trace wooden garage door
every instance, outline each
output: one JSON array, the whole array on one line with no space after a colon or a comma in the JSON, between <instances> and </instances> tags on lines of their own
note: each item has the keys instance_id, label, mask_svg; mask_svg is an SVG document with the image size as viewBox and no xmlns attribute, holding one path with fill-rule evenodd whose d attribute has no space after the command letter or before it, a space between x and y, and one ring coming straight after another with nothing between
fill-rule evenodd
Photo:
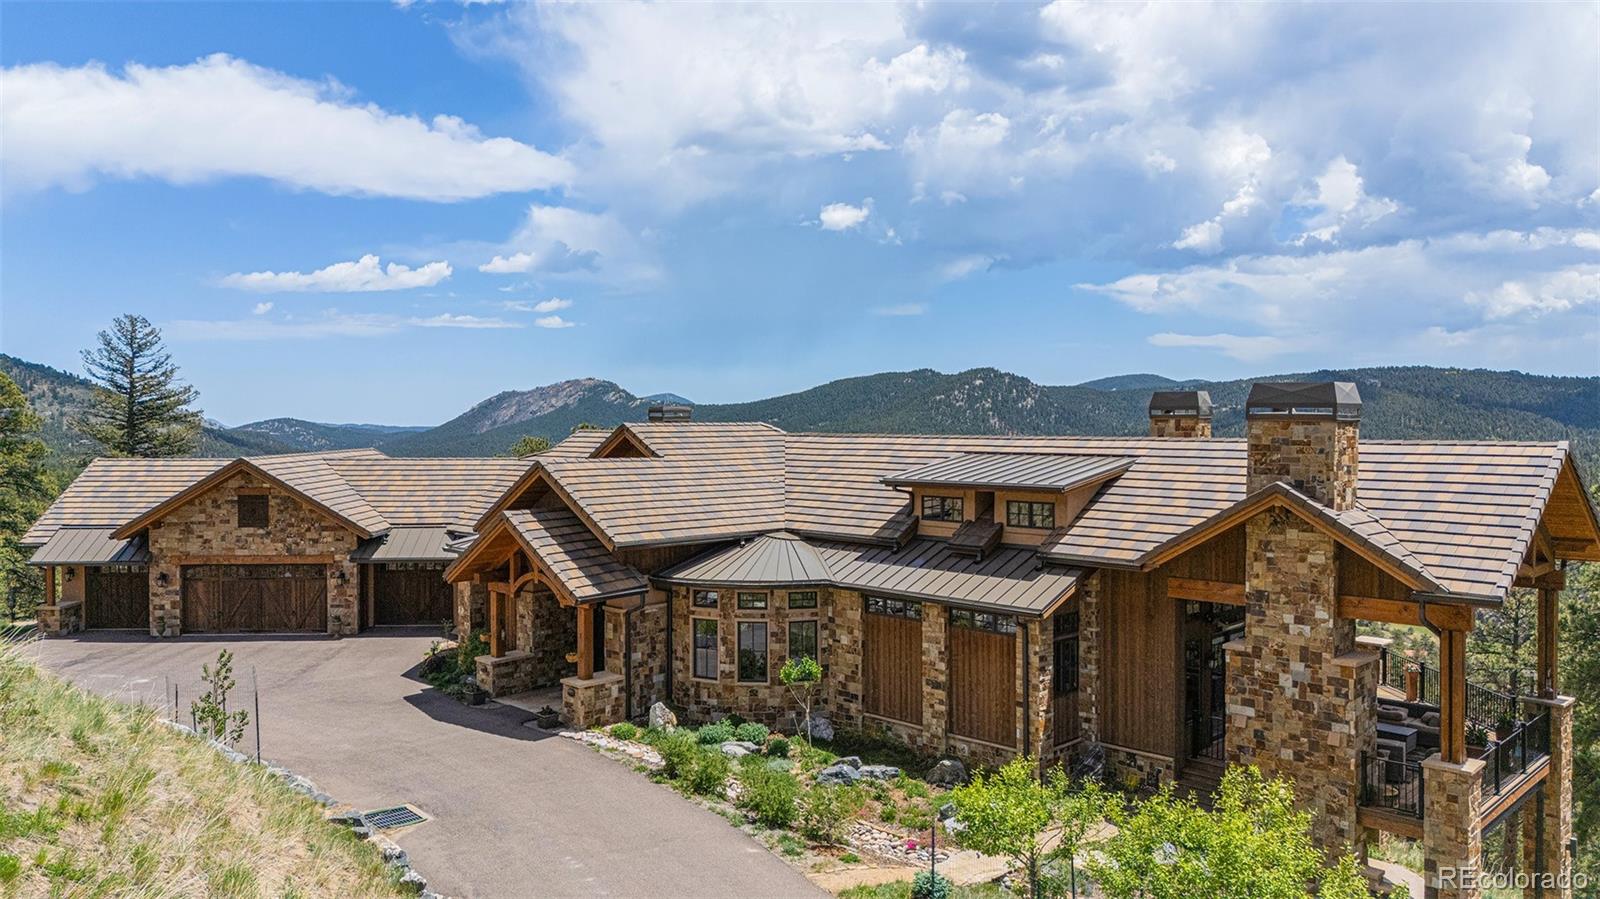
<instances>
[{"instance_id":1,"label":"wooden garage door","mask_svg":"<svg viewBox=\"0 0 1600 899\"><path fill-rule=\"evenodd\" d=\"M85 626L89 628L149 629L148 570L142 566L96 566L85 568Z\"/></svg>"},{"instance_id":2,"label":"wooden garage door","mask_svg":"<svg viewBox=\"0 0 1600 899\"><path fill-rule=\"evenodd\" d=\"M325 632L327 624L327 584L325 567L321 565L213 565L185 567L182 572L183 588L182 626L185 632L196 633L266 632L270 633Z\"/></svg>"},{"instance_id":3,"label":"wooden garage door","mask_svg":"<svg viewBox=\"0 0 1600 899\"><path fill-rule=\"evenodd\" d=\"M453 602L451 586L443 578L444 564L396 564L375 565L374 578L375 602L375 625L438 624L453 617Z\"/></svg>"},{"instance_id":4,"label":"wooden garage door","mask_svg":"<svg viewBox=\"0 0 1600 899\"><path fill-rule=\"evenodd\" d=\"M918 602L872 597L865 598L863 664L864 702L866 713L916 725L922 723L922 662L921 658L922 606Z\"/></svg>"},{"instance_id":5,"label":"wooden garage door","mask_svg":"<svg viewBox=\"0 0 1600 899\"><path fill-rule=\"evenodd\" d=\"M949 698L950 729L953 734L1004 746L1015 746L1017 742L1016 723L1016 619L1008 615L952 610L948 634L949 656Z\"/></svg>"}]
</instances>

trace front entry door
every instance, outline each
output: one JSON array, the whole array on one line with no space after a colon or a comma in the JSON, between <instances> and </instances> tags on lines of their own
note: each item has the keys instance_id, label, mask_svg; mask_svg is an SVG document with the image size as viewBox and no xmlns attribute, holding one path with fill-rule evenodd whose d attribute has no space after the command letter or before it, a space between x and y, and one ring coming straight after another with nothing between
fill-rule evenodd
<instances>
[{"instance_id":1,"label":"front entry door","mask_svg":"<svg viewBox=\"0 0 1600 899\"><path fill-rule=\"evenodd\" d=\"M1226 710L1226 644L1243 635L1243 606L1188 602L1185 623L1184 662L1185 684L1185 744L1188 757L1225 760Z\"/></svg>"}]
</instances>

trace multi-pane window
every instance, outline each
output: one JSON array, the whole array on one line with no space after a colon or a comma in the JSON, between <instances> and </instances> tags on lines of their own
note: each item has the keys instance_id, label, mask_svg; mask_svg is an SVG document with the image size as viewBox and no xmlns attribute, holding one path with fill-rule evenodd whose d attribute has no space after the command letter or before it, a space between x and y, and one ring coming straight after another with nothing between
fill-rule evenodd
<instances>
[{"instance_id":1,"label":"multi-pane window","mask_svg":"<svg viewBox=\"0 0 1600 899\"><path fill-rule=\"evenodd\" d=\"M693 632L693 676L699 678L716 679L718 675L718 622L713 619L694 619Z\"/></svg>"},{"instance_id":2,"label":"multi-pane window","mask_svg":"<svg viewBox=\"0 0 1600 899\"><path fill-rule=\"evenodd\" d=\"M699 608L717 608L719 600L719 595L717 591L707 590L695 590L692 595L692 605Z\"/></svg>"},{"instance_id":3,"label":"multi-pane window","mask_svg":"<svg viewBox=\"0 0 1600 899\"><path fill-rule=\"evenodd\" d=\"M814 620L795 620L788 623L788 658L806 657L818 661L818 622Z\"/></svg>"},{"instance_id":4,"label":"multi-pane window","mask_svg":"<svg viewBox=\"0 0 1600 899\"><path fill-rule=\"evenodd\" d=\"M1055 527L1055 503L1047 502L1015 501L1007 501L1007 525L1013 527L1049 529Z\"/></svg>"},{"instance_id":5,"label":"multi-pane window","mask_svg":"<svg viewBox=\"0 0 1600 899\"><path fill-rule=\"evenodd\" d=\"M921 620L921 604L914 601L892 599L881 597L867 596L866 601L866 611L870 613L917 620Z\"/></svg>"},{"instance_id":6,"label":"multi-pane window","mask_svg":"<svg viewBox=\"0 0 1600 899\"><path fill-rule=\"evenodd\" d=\"M766 682L768 678L768 666L767 625L765 621L742 621L738 623L737 637L738 645L737 658L738 680L742 682Z\"/></svg>"},{"instance_id":7,"label":"multi-pane window","mask_svg":"<svg viewBox=\"0 0 1600 899\"><path fill-rule=\"evenodd\" d=\"M1013 635L1017 632L1017 620L1013 616L995 613L977 612L953 608L950 612L951 625L987 631L998 634Z\"/></svg>"},{"instance_id":8,"label":"multi-pane window","mask_svg":"<svg viewBox=\"0 0 1600 899\"><path fill-rule=\"evenodd\" d=\"M926 520L941 521L961 521L963 517L963 499L959 497L924 495L922 499L922 510L921 517Z\"/></svg>"},{"instance_id":9,"label":"multi-pane window","mask_svg":"<svg viewBox=\"0 0 1600 899\"><path fill-rule=\"evenodd\" d=\"M1056 621L1053 648L1053 694L1058 696L1076 692L1079 688L1078 656L1079 652L1079 621L1077 611L1060 615Z\"/></svg>"},{"instance_id":10,"label":"multi-pane window","mask_svg":"<svg viewBox=\"0 0 1600 899\"><path fill-rule=\"evenodd\" d=\"M788 595L788 608L793 609L815 609L818 605L818 591L790 591Z\"/></svg>"},{"instance_id":11,"label":"multi-pane window","mask_svg":"<svg viewBox=\"0 0 1600 899\"><path fill-rule=\"evenodd\" d=\"M737 608L743 610L765 610L768 606L768 594L764 592L738 592L737 597Z\"/></svg>"},{"instance_id":12,"label":"multi-pane window","mask_svg":"<svg viewBox=\"0 0 1600 899\"><path fill-rule=\"evenodd\" d=\"M241 528L267 528L269 524L268 517L268 496L264 494L239 494L238 499L238 519L237 526Z\"/></svg>"}]
</instances>

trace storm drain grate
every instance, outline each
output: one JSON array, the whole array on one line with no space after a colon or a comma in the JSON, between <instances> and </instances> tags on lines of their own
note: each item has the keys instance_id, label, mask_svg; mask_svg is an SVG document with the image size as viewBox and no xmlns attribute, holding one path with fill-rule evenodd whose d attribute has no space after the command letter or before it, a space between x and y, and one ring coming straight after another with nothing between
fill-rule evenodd
<instances>
[{"instance_id":1,"label":"storm drain grate","mask_svg":"<svg viewBox=\"0 0 1600 899\"><path fill-rule=\"evenodd\" d=\"M369 826L376 829L389 829L408 826L424 822L427 818L408 806L400 806L365 812L363 816Z\"/></svg>"}]
</instances>

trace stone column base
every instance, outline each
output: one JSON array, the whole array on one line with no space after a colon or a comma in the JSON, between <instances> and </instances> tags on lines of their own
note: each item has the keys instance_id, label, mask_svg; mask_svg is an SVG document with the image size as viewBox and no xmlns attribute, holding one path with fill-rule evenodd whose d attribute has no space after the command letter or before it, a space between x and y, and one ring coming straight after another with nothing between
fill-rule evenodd
<instances>
[{"instance_id":1,"label":"stone column base","mask_svg":"<svg viewBox=\"0 0 1600 899\"><path fill-rule=\"evenodd\" d=\"M36 614L39 632L44 636L65 636L84 629L83 612L82 604L78 602L71 602L57 605L41 606L37 607Z\"/></svg>"},{"instance_id":2,"label":"stone column base","mask_svg":"<svg viewBox=\"0 0 1600 899\"><path fill-rule=\"evenodd\" d=\"M536 660L529 653L512 650L501 656L482 655L475 658L476 676L479 687L493 697L503 696L526 692L532 689L536 664Z\"/></svg>"},{"instance_id":3,"label":"stone column base","mask_svg":"<svg viewBox=\"0 0 1600 899\"><path fill-rule=\"evenodd\" d=\"M1481 787L1485 762L1475 759L1459 764L1445 762L1438 754L1422 763L1423 772L1425 899L1480 899L1482 892L1473 876L1482 873L1482 802Z\"/></svg>"},{"instance_id":4,"label":"stone column base","mask_svg":"<svg viewBox=\"0 0 1600 899\"><path fill-rule=\"evenodd\" d=\"M602 670L590 678L569 677L561 679L563 702L562 716L567 726L584 729L621 722L625 714L625 683L622 675Z\"/></svg>"}]
</instances>

